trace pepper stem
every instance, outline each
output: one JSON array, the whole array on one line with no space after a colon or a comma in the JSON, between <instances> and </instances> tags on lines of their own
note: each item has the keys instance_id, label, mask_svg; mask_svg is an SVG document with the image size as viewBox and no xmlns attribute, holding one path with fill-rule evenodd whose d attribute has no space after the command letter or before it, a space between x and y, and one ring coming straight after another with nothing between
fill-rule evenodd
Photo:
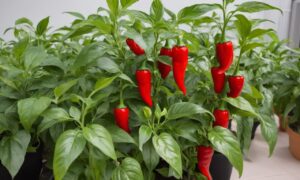
<instances>
[{"instance_id":1,"label":"pepper stem","mask_svg":"<svg viewBox=\"0 0 300 180\"><path fill-rule=\"evenodd\" d=\"M124 103L123 95L124 87L122 85L122 81L120 85L121 86L120 97L120 103L118 107L119 108L126 108L125 104Z\"/></svg>"},{"instance_id":2,"label":"pepper stem","mask_svg":"<svg viewBox=\"0 0 300 180\"><path fill-rule=\"evenodd\" d=\"M181 36L180 35L177 39L177 46L185 46L184 42L183 41Z\"/></svg>"},{"instance_id":3,"label":"pepper stem","mask_svg":"<svg viewBox=\"0 0 300 180\"><path fill-rule=\"evenodd\" d=\"M170 39L167 39L165 44L164 47L164 48L171 49L172 48L171 41Z\"/></svg>"},{"instance_id":4,"label":"pepper stem","mask_svg":"<svg viewBox=\"0 0 300 180\"><path fill-rule=\"evenodd\" d=\"M226 105L226 102L223 100L221 101L220 110L225 110L226 108L225 109Z\"/></svg>"},{"instance_id":5,"label":"pepper stem","mask_svg":"<svg viewBox=\"0 0 300 180\"><path fill-rule=\"evenodd\" d=\"M139 69L147 69L146 62L148 61L145 59L142 64L141 68Z\"/></svg>"}]
</instances>

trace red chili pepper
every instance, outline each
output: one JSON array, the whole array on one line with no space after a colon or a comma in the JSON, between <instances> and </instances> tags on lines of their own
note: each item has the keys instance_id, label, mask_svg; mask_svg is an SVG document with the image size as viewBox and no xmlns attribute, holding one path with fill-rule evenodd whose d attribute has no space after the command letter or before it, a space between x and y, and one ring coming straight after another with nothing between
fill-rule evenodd
<instances>
[{"instance_id":1,"label":"red chili pepper","mask_svg":"<svg viewBox=\"0 0 300 180\"><path fill-rule=\"evenodd\" d=\"M213 112L215 119L214 126L220 126L226 128L228 128L229 122L229 111L225 110L218 109L214 110L214 114Z\"/></svg>"},{"instance_id":2,"label":"red chili pepper","mask_svg":"<svg viewBox=\"0 0 300 180\"><path fill-rule=\"evenodd\" d=\"M235 98L238 97L240 95L243 89L244 81L244 77L242 76L230 76L228 79L230 90L229 94L228 92L227 95L229 97Z\"/></svg>"},{"instance_id":3,"label":"red chili pepper","mask_svg":"<svg viewBox=\"0 0 300 180\"><path fill-rule=\"evenodd\" d=\"M217 94L218 94L222 93L223 89L224 89L226 80L226 76L224 72L222 71L217 67L213 67L212 69L211 67L211 72L214 84L214 89Z\"/></svg>"},{"instance_id":4,"label":"red chili pepper","mask_svg":"<svg viewBox=\"0 0 300 180\"><path fill-rule=\"evenodd\" d=\"M233 62L234 52L233 45L231 41L223 43L218 43L216 46L216 50L217 58L219 62L220 66L220 70L224 72L228 70Z\"/></svg>"},{"instance_id":5,"label":"red chili pepper","mask_svg":"<svg viewBox=\"0 0 300 180\"><path fill-rule=\"evenodd\" d=\"M151 74L150 70L146 69L141 69L136 71L136 78L140 94L143 101L150 107L152 107L153 103L152 104L151 91Z\"/></svg>"},{"instance_id":6,"label":"red chili pepper","mask_svg":"<svg viewBox=\"0 0 300 180\"><path fill-rule=\"evenodd\" d=\"M158 62L158 68L162 78L165 79L169 74L172 69L172 66L159 61ZM167 41L165 46L161 48L160 53L161 56L167 56L172 57L172 49L173 48L169 47L169 42Z\"/></svg>"},{"instance_id":7,"label":"red chili pepper","mask_svg":"<svg viewBox=\"0 0 300 180\"><path fill-rule=\"evenodd\" d=\"M123 108L119 107L121 108L115 108L114 111L114 115L116 124L125 131L129 133L130 133L129 122L129 109L126 107L121 107Z\"/></svg>"},{"instance_id":8,"label":"red chili pepper","mask_svg":"<svg viewBox=\"0 0 300 180\"><path fill-rule=\"evenodd\" d=\"M173 47L172 52L172 58L173 70L174 78L177 84L178 88L182 91L184 95L186 95L185 78L185 73L188 63L188 48L182 44L180 40L177 46Z\"/></svg>"},{"instance_id":9,"label":"red chili pepper","mask_svg":"<svg viewBox=\"0 0 300 180\"><path fill-rule=\"evenodd\" d=\"M144 49L137 44L133 39L127 38L126 41L127 44L131 50L135 55L141 55L145 54L145 53Z\"/></svg>"},{"instance_id":10,"label":"red chili pepper","mask_svg":"<svg viewBox=\"0 0 300 180\"><path fill-rule=\"evenodd\" d=\"M211 173L210 175L209 169L211 162L214 151L212 147L200 146L199 147L198 145L197 150L198 168L201 173L208 179L206 180L212 180Z\"/></svg>"}]
</instances>

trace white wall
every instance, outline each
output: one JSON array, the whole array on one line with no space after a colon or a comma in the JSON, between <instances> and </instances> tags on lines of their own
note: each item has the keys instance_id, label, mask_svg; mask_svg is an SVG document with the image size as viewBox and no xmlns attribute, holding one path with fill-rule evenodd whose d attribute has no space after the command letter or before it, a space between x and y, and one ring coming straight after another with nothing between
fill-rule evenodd
<instances>
[{"instance_id":1,"label":"white wall","mask_svg":"<svg viewBox=\"0 0 300 180\"><path fill-rule=\"evenodd\" d=\"M35 23L36 23L41 19L47 16L51 16L51 21L50 19L51 26L57 27L69 24L72 19L72 17L66 14L63 14L63 12L68 11L77 11L83 14L87 15L95 12L99 6L106 6L105 0L0 0L0 37L7 39L12 38L11 34L3 36L2 34L6 28L13 26L15 20L21 17L26 17L30 19ZM283 16L277 12L272 12L258 13L256 16L260 18L268 18L275 22L275 25L268 24L265 26L271 27L277 29L281 38L288 38L288 26L289 20L290 4L291 0L260 0L282 8L285 12ZM182 7L187 6L198 3L206 3L219 2L222 0L162 0L164 4L168 6L169 9L176 11L180 10ZM148 11L152 1L150 0L141 0L131 8ZM237 0L237 2L243 2L246 0Z\"/></svg>"}]
</instances>

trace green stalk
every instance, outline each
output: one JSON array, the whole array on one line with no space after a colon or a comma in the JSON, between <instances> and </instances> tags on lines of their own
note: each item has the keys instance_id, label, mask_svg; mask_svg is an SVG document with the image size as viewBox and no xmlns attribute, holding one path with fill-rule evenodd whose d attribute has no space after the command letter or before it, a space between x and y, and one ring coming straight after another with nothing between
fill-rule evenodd
<instances>
[{"instance_id":1,"label":"green stalk","mask_svg":"<svg viewBox=\"0 0 300 180\"><path fill-rule=\"evenodd\" d=\"M222 10L223 14L223 21L224 25L223 23L222 34L222 38L221 36L222 42L225 42L226 34L227 19L226 16L226 2L227 1L223 0L223 6Z\"/></svg>"},{"instance_id":2,"label":"green stalk","mask_svg":"<svg viewBox=\"0 0 300 180\"><path fill-rule=\"evenodd\" d=\"M239 71L239 67L241 59L242 56L244 52L243 51L243 44L245 43L242 43L240 52L236 66L235 70L233 74L235 77L237 75Z\"/></svg>"}]
</instances>

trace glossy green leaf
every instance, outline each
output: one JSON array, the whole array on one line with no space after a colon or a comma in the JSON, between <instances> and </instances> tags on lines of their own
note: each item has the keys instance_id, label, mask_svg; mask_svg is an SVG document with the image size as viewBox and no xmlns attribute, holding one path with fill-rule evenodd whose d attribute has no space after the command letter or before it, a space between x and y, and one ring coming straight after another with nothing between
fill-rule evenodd
<instances>
[{"instance_id":1,"label":"glossy green leaf","mask_svg":"<svg viewBox=\"0 0 300 180\"><path fill-rule=\"evenodd\" d=\"M69 130L64 132L63 132L58 139L55 146L54 156L53 163L53 167L55 180L62 180L69 168L71 164L75 161L85 148L86 142L80 130Z\"/></svg>"},{"instance_id":2,"label":"glossy green leaf","mask_svg":"<svg viewBox=\"0 0 300 180\"><path fill-rule=\"evenodd\" d=\"M149 126L143 125L139 128L139 148L142 152L143 148L143 145L151 138L152 132L151 128Z\"/></svg>"},{"instance_id":3,"label":"glossy green leaf","mask_svg":"<svg viewBox=\"0 0 300 180\"><path fill-rule=\"evenodd\" d=\"M24 56L24 65L26 69L26 70L30 70L34 68L39 66L43 61L43 60L47 58L48 55L47 54L43 48L39 47L30 47L26 49Z\"/></svg>"},{"instance_id":4,"label":"glossy green leaf","mask_svg":"<svg viewBox=\"0 0 300 180\"><path fill-rule=\"evenodd\" d=\"M240 145L238 141L234 135L227 129L220 127L216 127L209 131L208 136L209 141L211 142L215 150L225 155L233 166L238 170L240 176L242 175L243 169L243 155L240 149Z\"/></svg>"},{"instance_id":5,"label":"glossy green leaf","mask_svg":"<svg viewBox=\"0 0 300 180\"><path fill-rule=\"evenodd\" d=\"M126 143L137 144L135 140L126 132L122 129L118 127L114 126L109 126L108 128L107 126L107 130L110 132L113 142L116 143Z\"/></svg>"},{"instance_id":6,"label":"glossy green leaf","mask_svg":"<svg viewBox=\"0 0 300 180\"><path fill-rule=\"evenodd\" d=\"M121 0L121 4L123 8L127 8L131 6L133 4L139 1L140 0Z\"/></svg>"},{"instance_id":7,"label":"glossy green leaf","mask_svg":"<svg viewBox=\"0 0 300 180\"><path fill-rule=\"evenodd\" d=\"M50 109L45 111L42 115L44 118L41 122L38 127L38 133L40 133L51 127L56 124L59 123L67 121L71 120L70 119L70 117L68 113L62 108L52 108Z\"/></svg>"},{"instance_id":8,"label":"glossy green leaf","mask_svg":"<svg viewBox=\"0 0 300 180\"><path fill-rule=\"evenodd\" d=\"M20 18L15 21L15 25L27 24L32 27L33 25L32 21L27 18L23 17L21 18Z\"/></svg>"},{"instance_id":9,"label":"glossy green leaf","mask_svg":"<svg viewBox=\"0 0 300 180\"><path fill-rule=\"evenodd\" d=\"M18 109L18 113L21 123L26 130L30 131L31 128L33 124L41 114L42 113L47 109L51 102L51 99L47 97L41 97L39 98L30 98L19 100L17 105Z\"/></svg>"},{"instance_id":10,"label":"glossy green leaf","mask_svg":"<svg viewBox=\"0 0 300 180\"><path fill-rule=\"evenodd\" d=\"M238 14L234 16L238 19L234 22L234 23L237 29L239 34L242 39L246 39L249 34L251 31L252 25L250 21L243 15L242 14Z\"/></svg>"},{"instance_id":11,"label":"glossy green leaf","mask_svg":"<svg viewBox=\"0 0 300 180\"><path fill-rule=\"evenodd\" d=\"M269 146L269 156L271 156L273 154L275 146L276 146L278 134L278 129L275 120L269 115L262 115L260 119L261 127L261 131L264 138L265 139Z\"/></svg>"},{"instance_id":12,"label":"glossy green leaf","mask_svg":"<svg viewBox=\"0 0 300 180\"><path fill-rule=\"evenodd\" d=\"M153 0L152 3L150 11L151 18L152 16L155 21L160 21L162 19L164 12L164 8L162 3L161 0Z\"/></svg>"},{"instance_id":13,"label":"glossy green leaf","mask_svg":"<svg viewBox=\"0 0 300 180\"><path fill-rule=\"evenodd\" d=\"M275 30L271 29L258 29L260 28L252 30L248 37L248 39L253 39L259 37L260 37L267 34L268 33Z\"/></svg>"},{"instance_id":14,"label":"glossy green leaf","mask_svg":"<svg viewBox=\"0 0 300 180\"><path fill-rule=\"evenodd\" d=\"M145 164L149 171L150 171L154 170L159 163L160 158L153 146L152 142L150 141L148 141L148 142L144 144L144 147L142 153Z\"/></svg>"},{"instance_id":15,"label":"glossy green leaf","mask_svg":"<svg viewBox=\"0 0 300 180\"><path fill-rule=\"evenodd\" d=\"M93 124L88 126L83 129L83 134L86 140L97 148L104 154L109 157L115 160L117 159L111 135L110 134L103 126L97 124Z\"/></svg>"},{"instance_id":16,"label":"glossy green leaf","mask_svg":"<svg viewBox=\"0 0 300 180\"><path fill-rule=\"evenodd\" d=\"M78 81L77 79L72 79L74 80L71 80L67 82L63 83L54 89L54 94L56 99L58 99L64 94L71 88L76 85Z\"/></svg>"},{"instance_id":17,"label":"glossy green leaf","mask_svg":"<svg viewBox=\"0 0 300 180\"><path fill-rule=\"evenodd\" d=\"M154 135L152 139L152 142L154 147L156 151L159 155L161 157L172 167L173 167L176 172L180 175L181 178L182 174L182 169L181 152L180 147L171 135L167 133L162 133L159 135Z\"/></svg>"},{"instance_id":18,"label":"glossy green leaf","mask_svg":"<svg viewBox=\"0 0 300 180\"><path fill-rule=\"evenodd\" d=\"M43 35L47 30L49 22L49 17L45 17L47 18L42 19L38 24L36 28L36 34L39 36Z\"/></svg>"},{"instance_id":19,"label":"glossy green leaf","mask_svg":"<svg viewBox=\"0 0 300 180\"><path fill-rule=\"evenodd\" d=\"M86 19L85 18L81 13L77 12L65 12L63 13L69 14L82 20Z\"/></svg>"},{"instance_id":20,"label":"glossy green leaf","mask_svg":"<svg viewBox=\"0 0 300 180\"><path fill-rule=\"evenodd\" d=\"M5 166L13 178L16 174L17 174L23 164L27 149L31 138L29 133L24 131L25 130L21 130L16 133L16 134L9 136L3 137L0 142L0 151L1 157L0 155L1 164Z\"/></svg>"},{"instance_id":21,"label":"glossy green leaf","mask_svg":"<svg viewBox=\"0 0 300 180\"><path fill-rule=\"evenodd\" d=\"M177 119L185 117L189 117L189 116L197 114L201 114L206 113L212 115L210 112L203 108L199 105L187 102L180 102L182 103L178 103L171 105L170 109L168 110L167 119L171 120L173 119Z\"/></svg>"},{"instance_id":22,"label":"glossy green leaf","mask_svg":"<svg viewBox=\"0 0 300 180\"><path fill-rule=\"evenodd\" d=\"M277 10L281 12L282 13L283 13L281 9L278 8L262 2L256 1L251 1L249 2L245 2L239 5L238 4L237 11L251 13L259 12L264 11L273 10Z\"/></svg>"},{"instance_id":23,"label":"glossy green leaf","mask_svg":"<svg viewBox=\"0 0 300 180\"><path fill-rule=\"evenodd\" d=\"M120 166L119 166L113 171L112 176L112 180L144 180L142 170L139 163L134 159L130 157L126 157L122 162Z\"/></svg>"},{"instance_id":24,"label":"glossy green leaf","mask_svg":"<svg viewBox=\"0 0 300 180\"><path fill-rule=\"evenodd\" d=\"M116 15L117 11L118 13L119 5L119 0L106 0L108 6L110 10L113 14L114 15Z\"/></svg>"},{"instance_id":25,"label":"glossy green leaf","mask_svg":"<svg viewBox=\"0 0 300 180\"><path fill-rule=\"evenodd\" d=\"M237 108L250 113L254 115L255 116L259 116L248 101L242 97L237 97L239 98L224 98L222 99L231 105Z\"/></svg>"},{"instance_id":26,"label":"glossy green leaf","mask_svg":"<svg viewBox=\"0 0 300 180\"><path fill-rule=\"evenodd\" d=\"M105 47L97 43L93 43L88 45L83 48L75 60L74 64L73 65L73 69L75 70L81 67L83 67L95 61L105 53Z\"/></svg>"},{"instance_id":27,"label":"glossy green leaf","mask_svg":"<svg viewBox=\"0 0 300 180\"><path fill-rule=\"evenodd\" d=\"M191 5L193 6L186 7L179 11L178 15L178 21L181 22L187 22L199 19L201 16L219 7L215 4L197 4L195 5Z\"/></svg>"},{"instance_id":28,"label":"glossy green leaf","mask_svg":"<svg viewBox=\"0 0 300 180\"><path fill-rule=\"evenodd\" d=\"M79 121L81 117L81 112L77 107L71 106L69 110L69 112L70 116L76 120L77 121Z\"/></svg>"},{"instance_id":29,"label":"glossy green leaf","mask_svg":"<svg viewBox=\"0 0 300 180\"><path fill-rule=\"evenodd\" d=\"M120 73L120 70L118 65L112 60L106 57L101 57L103 58L99 58L97 62L97 66L101 69L110 73Z\"/></svg>"}]
</instances>

